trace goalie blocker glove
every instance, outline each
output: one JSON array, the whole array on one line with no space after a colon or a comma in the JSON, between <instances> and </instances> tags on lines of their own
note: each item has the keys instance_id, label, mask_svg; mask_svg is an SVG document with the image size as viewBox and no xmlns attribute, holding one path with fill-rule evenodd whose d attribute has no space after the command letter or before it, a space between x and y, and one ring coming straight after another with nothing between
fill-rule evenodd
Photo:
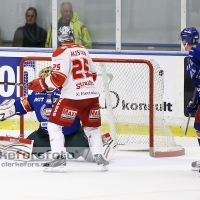
<instances>
[{"instance_id":1,"label":"goalie blocker glove","mask_svg":"<svg viewBox=\"0 0 200 200\"><path fill-rule=\"evenodd\" d=\"M15 104L14 106L15 100L13 99L6 99L8 100L4 100L0 105L0 121L3 121L10 117L14 116L16 113Z\"/></svg>"}]
</instances>

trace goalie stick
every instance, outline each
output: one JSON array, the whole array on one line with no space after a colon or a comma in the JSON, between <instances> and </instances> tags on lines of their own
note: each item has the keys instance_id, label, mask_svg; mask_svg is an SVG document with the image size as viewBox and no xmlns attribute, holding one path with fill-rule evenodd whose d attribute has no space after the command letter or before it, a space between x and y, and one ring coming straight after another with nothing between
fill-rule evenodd
<instances>
[{"instance_id":1,"label":"goalie stick","mask_svg":"<svg viewBox=\"0 0 200 200\"><path fill-rule=\"evenodd\" d=\"M188 129L189 124L191 116L191 114L189 114L187 123L185 131L185 136L186 136ZM194 103L196 91L197 90L196 87L194 92L193 99L193 103Z\"/></svg>"},{"instance_id":2,"label":"goalie stick","mask_svg":"<svg viewBox=\"0 0 200 200\"><path fill-rule=\"evenodd\" d=\"M27 83L21 83L7 82L0 82L0 85L8 85L21 86L29 86L29 84Z\"/></svg>"}]
</instances>

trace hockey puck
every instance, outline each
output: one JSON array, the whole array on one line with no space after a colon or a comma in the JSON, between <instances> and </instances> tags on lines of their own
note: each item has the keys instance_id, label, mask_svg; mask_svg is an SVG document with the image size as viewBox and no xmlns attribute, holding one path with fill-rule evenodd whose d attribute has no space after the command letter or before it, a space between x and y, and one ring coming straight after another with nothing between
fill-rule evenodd
<instances>
[{"instance_id":1,"label":"hockey puck","mask_svg":"<svg viewBox=\"0 0 200 200\"><path fill-rule=\"evenodd\" d=\"M162 70L160 70L159 73L160 76L163 76L164 75L164 71Z\"/></svg>"}]
</instances>

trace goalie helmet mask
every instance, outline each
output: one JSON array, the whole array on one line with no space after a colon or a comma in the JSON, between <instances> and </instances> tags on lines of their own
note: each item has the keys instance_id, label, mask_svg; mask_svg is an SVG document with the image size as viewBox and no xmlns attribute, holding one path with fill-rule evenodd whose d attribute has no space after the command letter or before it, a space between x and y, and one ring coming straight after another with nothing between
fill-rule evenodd
<instances>
[{"instance_id":1,"label":"goalie helmet mask","mask_svg":"<svg viewBox=\"0 0 200 200\"><path fill-rule=\"evenodd\" d=\"M74 32L72 28L68 26L63 26L59 28L58 33L58 40L60 43L67 42L73 42L75 39Z\"/></svg>"},{"instance_id":2,"label":"goalie helmet mask","mask_svg":"<svg viewBox=\"0 0 200 200\"><path fill-rule=\"evenodd\" d=\"M50 65L49 67L43 68L39 73L39 77L41 78L45 78L51 75L52 73L52 68Z\"/></svg>"},{"instance_id":3,"label":"goalie helmet mask","mask_svg":"<svg viewBox=\"0 0 200 200\"><path fill-rule=\"evenodd\" d=\"M188 44L194 44L199 42L199 32L195 27L192 27L188 28L184 28L181 33L180 35L181 39L181 41L184 41Z\"/></svg>"}]
</instances>

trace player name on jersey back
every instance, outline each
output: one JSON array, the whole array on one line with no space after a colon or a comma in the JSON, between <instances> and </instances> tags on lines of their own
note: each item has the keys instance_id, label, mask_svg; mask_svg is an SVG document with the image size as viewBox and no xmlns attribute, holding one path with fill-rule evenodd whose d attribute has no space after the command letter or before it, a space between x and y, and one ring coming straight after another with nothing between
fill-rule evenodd
<instances>
[{"instance_id":1,"label":"player name on jersey back","mask_svg":"<svg viewBox=\"0 0 200 200\"><path fill-rule=\"evenodd\" d=\"M76 51L71 51L71 57L75 56L79 56L82 55L86 56L86 52L81 50L74 50Z\"/></svg>"}]
</instances>

